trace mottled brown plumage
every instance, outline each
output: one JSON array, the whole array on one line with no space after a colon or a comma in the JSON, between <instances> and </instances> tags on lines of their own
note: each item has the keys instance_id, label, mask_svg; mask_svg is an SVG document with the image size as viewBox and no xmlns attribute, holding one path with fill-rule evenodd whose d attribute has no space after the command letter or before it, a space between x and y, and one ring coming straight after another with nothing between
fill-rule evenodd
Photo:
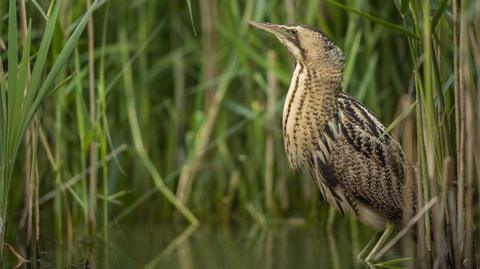
<instances>
[{"instance_id":1,"label":"mottled brown plumage","mask_svg":"<svg viewBox=\"0 0 480 269\"><path fill-rule=\"evenodd\" d=\"M304 168L308 170L328 203L343 213L353 213L362 221L378 231L384 230L388 222L396 222L402 217L403 199L403 176L404 158L401 146L386 131L384 126L360 103L354 98L342 92L344 58L341 50L320 31L304 26L288 26L251 22L254 26L274 34L280 42L286 46L295 59L296 64L284 106L283 119L283 133L286 152L293 169Z\"/></svg>"}]
</instances>

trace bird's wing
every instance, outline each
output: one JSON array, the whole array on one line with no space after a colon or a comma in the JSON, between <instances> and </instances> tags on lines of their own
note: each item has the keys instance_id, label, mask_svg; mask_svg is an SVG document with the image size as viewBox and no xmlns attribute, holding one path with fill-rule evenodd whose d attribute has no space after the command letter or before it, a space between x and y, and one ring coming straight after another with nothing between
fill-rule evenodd
<instances>
[{"instance_id":1,"label":"bird's wing","mask_svg":"<svg viewBox=\"0 0 480 269\"><path fill-rule=\"evenodd\" d=\"M389 218L396 218L401 212L402 199L403 155L401 147L389 134L385 133L385 128L368 110L352 97L342 94L337 100L337 114L330 121L325 124L323 132L325 134L318 142L317 149L312 157L312 165L321 178L324 188L332 192L341 205L347 204L354 212L358 213L357 203L370 207Z\"/></svg>"},{"instance_id":2,"label":"bird's wing","mask_svg":"<svg viewBox=\"0 0 480 269\"><path fill-rule=\"evenodd\" d=\"M400 144L388 133L382 123L380 123L372 113L359 102L351 96L342 93L337 100L339 115L339 121L342 128L349 127L344 134L350 144L355 147L359 151L367 155L369 151L383 167L387 166L391 166L396 177L403 180L403 176L404 154Z\"/></svg>"}]
</instances>

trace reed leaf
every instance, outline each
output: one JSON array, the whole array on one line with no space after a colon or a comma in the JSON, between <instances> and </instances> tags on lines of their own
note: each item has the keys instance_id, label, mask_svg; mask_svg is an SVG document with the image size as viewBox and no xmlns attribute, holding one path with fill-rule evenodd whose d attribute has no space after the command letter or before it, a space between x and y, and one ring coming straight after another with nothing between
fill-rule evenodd
<instances>
[{"instance_id":1,"label":"reed leaf","mask_svg":"<svg viewBox=\"0 0 480 269\"><path fill-rule=\"evenodd\" d=\"M342 4L337 2L333 0L327 0L327 2L331 4L348 12L351 12L359 15L371 21L383 26L388 29L399 32L403 34L418 40L419 38L418 36L403 27L400 26L386 21L382 19L375 17L369 14Z\"/></svg>"},{"instance_id":2,"label":"reed leaf","mask_svg":"<svg viewBox=\"0 0 480 269\"><path fill-rule=\"evenodd\" d=\"M8 74L6 91L2 88L2 109L7 112L3 114L2 125L8 127L0 129L2 141L0 181L0 218L5 222L12 173L14 165L25 130L42 102L47 90L51 89L52 83L61 69L68 63L69 57L79 38L88 19L98 5L98 1L86 12L72 35L54 63L45 80L40 81L45 67L50 45L59 14L62 0L52 2L53 10L47 24L37 55L30 79L28 69L30 57L31 37L31 24L29 24L23 49L20 65L18 63L18 38L16 1L10 0L9 5L8 48ZM0 236L0 246L3 244L3 232ZM2 85L5 83L2 76Z\"/></svg>"}]
</instances>

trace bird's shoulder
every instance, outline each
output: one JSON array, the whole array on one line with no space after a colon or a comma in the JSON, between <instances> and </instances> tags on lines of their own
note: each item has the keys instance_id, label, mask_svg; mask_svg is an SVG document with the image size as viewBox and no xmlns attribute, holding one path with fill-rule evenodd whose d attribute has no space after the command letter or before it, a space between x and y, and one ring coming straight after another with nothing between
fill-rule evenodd
<instances>
[{"instance_id":1,"label":"bird's shoulder","mask_svg":"<svg viewBox=\"0 0 480 269\"><path fill-rule=\"evenodd\" d=\"M402 166L404 161L404 154L400 144L389 134L384 126L368 109L352 96L341 92L336 100L338 116L335 117L338 121L342 135L346 142L352 146L356 151L377 162L383 167L387 165ZM395 169L400 169L400 166Z\"/></svg>"}]
</instances>

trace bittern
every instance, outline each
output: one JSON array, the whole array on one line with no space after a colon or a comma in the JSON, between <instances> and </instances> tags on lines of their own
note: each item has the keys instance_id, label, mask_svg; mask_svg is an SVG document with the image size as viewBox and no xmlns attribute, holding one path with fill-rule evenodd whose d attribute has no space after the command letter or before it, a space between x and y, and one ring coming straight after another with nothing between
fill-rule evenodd
<instances>
[{"instance_id":1,"label":"bittern","mask_svg":"<svg viewBox=\"0 0 480 269\"><path fill-rule=\"evenodd\" d=\"M369 110L353 97L342 91L343 72L345 61L342 51L320 31L306 26L296 25L290 26L256 22L250 22L254 26L273 34L288 50L295 60L295 67L283 109L283 130L284 146L292 169L304 168L308 170L326 201L342 213L352 213L361 221L382 234L364 260L370 262L388 238L395 224L401 220L402 215L404 184L403 180L405 163L403 150L398 142L386 132L385 127ZM361 253L368 250L370 244Z\"/></svg>"}]
</instances>

